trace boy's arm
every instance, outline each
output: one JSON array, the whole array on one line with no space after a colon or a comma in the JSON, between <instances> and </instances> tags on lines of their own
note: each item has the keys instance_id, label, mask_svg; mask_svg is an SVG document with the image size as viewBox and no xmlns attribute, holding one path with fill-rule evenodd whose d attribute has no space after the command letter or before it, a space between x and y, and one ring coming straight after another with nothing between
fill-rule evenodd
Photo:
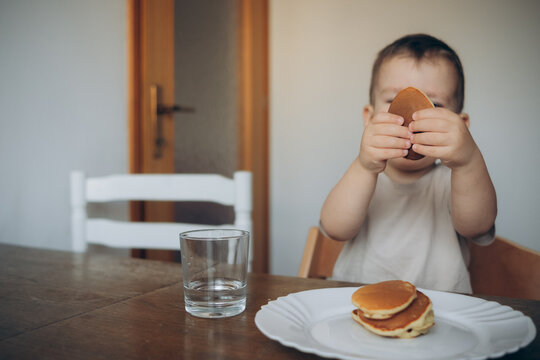
<instances>
[{"instance_id":1,"label":"boy's arm","mask_svg":"<svg viewBox=\"0 0 540 360\"><path fill-rule=\"evenodd\" d=\"M402 157L406 155L411 144L409 138L410 134L407 128L402 126L404 119L397 115L381 112L373 115L372 106L366 106L364 110L364 130L359 154L341 179L329 194L321 210L321 224L327 235L336 240L350 240L358 233L365 219L368 207L374 192L378 174L385 170L387 159Z\"/></svg>"},{"instance_id":2,"label":"boy's arm","mask_svg":"<svg viewBox=\"0 0 540 360\"><path fill-rule=\"evenodd\" d=\"M482 155L477 147L470 162L463 166L453 168L451 177L452 221L457 232L466 238L474 238L480 235L487 233L493 225L497 214L497 203L495 190Z\"/></svg>"},{"instance_id":3,"label":"boy's arm","mask_svg":"<svg viewBox=\"0 0 540 360\"><path fill-rule=\"evenodd\" d=\"M340 180L331 191L324 203L321 212L321 225L329 237L336 240L350 240L358 233L367 213L367 209L375 188L378 174L365 170L357 157Z\"/></svg>"},{"instance_id":4,"label":"boy's arm","mask_svg":"<svg viewBox=\"0 0 540 360\"><path fill-rule=\"evenodd\" d=\"M453 224L457 232L466 238L473 238L488 232L495 222L497 211L497 204L495 191L482 155L468 129L469 119L466 114L457 114L447 109L441 108L419 110L413 116L414 121L409 125L410 132L422 132L412 135L413 150L424 155L442 159L442 163L452 169L451 182L451 207Z\"/></svg>"}]
</instances>

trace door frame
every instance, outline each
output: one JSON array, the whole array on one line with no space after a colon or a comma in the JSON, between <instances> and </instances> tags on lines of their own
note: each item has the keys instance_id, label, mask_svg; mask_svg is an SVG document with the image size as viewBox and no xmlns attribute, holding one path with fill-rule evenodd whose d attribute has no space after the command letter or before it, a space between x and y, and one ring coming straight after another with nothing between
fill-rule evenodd
<instances>
[{"instance_id":1,"label":"door frame","mask_svg":"<svg viewBox=\"0 0 540 360\"><path fill-rule=\"evenodd\" d=\"M268 109L269 97L268 0L236 0L238 12L238 132L237 169L252 171L253 181L253 227L252 231L253 245L253 272L269 272L269 122ZM153 14L149 14L147 2L157 0L126 0L127 18L127 112L129 168L130 173L140 173L149 172L144 156L143 146L152 145L153 136L144 123L142 114L148 110L143 97L143 92L146 85L146 53L151 51L149 41ZM130 218L134 221L152 220L145 217L145 203L135 202L130 205ZM174 172L174 158L170 153L158 167L160 172ZM168 8L167 13L174 14L174 0L159 0ZM166 52L167 64L174 64L174 48ZM144 256L139 250L133 250L132 255L138 257ZM169 206L167 211L172 220L173 207ZM173 122L169 121L168 132L175 128ZM167 98L174 99L173 94L168 94ZM171 21L167 15L167 25Z\"/></svg>"}]
</instances>

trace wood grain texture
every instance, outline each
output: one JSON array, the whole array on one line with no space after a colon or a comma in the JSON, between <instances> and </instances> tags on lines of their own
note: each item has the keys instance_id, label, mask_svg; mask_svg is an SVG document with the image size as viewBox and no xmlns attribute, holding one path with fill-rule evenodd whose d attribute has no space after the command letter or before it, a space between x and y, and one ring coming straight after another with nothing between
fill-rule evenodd
<instances>
[{"instance_id":1,"label":"wood grain texture","mask_svg":"<svg viewBox=\"0 0 540 360\"><path fill-rule=\"evenodd\" d=\"M176 283L181 279L181 269L179 264L139 260L102 255L91 256L66 252L43 250L4 245L0 245L0 340L28 331L32 330L124 300Z\"/></svg>"},{"instance_id":2,"label":"wood grain texture","mask_svg":"<svg viewBox=\"0 0 540 360\"><path fill-rule=\"evenodd\" d=\"M470 258L469 270L471 277L471 282L474 294L497 295L508 297L521 298L540 300L540 253L531 249L525 248L504 238L496 237L494 242L488 246L482 246L469 242Z\"/></svg>"},{"instance_id":3,"label":"wood grain texture","mask_svg":"<svg viewBox=\"0 0 540 360\"><path fill-rule=\"evenodd\" d=\"M282 345L265 337L255 326L254 319L256 312L269 301L290 293L319 288L357 286L351 283L251 273L248 279L247 307L245 312L237 316L223 319L200 319L188 315L184 310L183 288L179 279L179 265L147 260L100 257L96 259L59 252L18 248L0 245L1 274L2 324L3 336L0 342L0 357L23 359L39 358L64 359L110 359L171 358L194 359L312 359L317 357ZM538 328L540 322L540 302L536 301L484 296L483 298L509 305L531 317ZM540 354L540 342L537 338L530 346L504 358L537 359ZM40 314L51 314L48 319L31 320ZM21 323L34 321L33 325L21 328Z\"/></svg>"},{"instance_id":4,"label":"wood grain texture","mask_svg":"<svg viewBox=\"0 0 540 360\"><path fill-rule=\"evenodd\" d=\"M239 31L238 46L238 88L239 110L238 129L238 169L251 171L253 175L253 224L252 237L254 241L253 256L253 270L257 272L269 272L269 266L269 129L268 101L269 85L269 49L268 20L269 6L267 0L252 1L248 0L239 0L238 5Z\"/></svg>"},{"instance_id":5,"label":"wood grain texture","mask_svg":"<svg viewBox=\"0 0 540 360\"><path fill-rule=\"evenodd\" d=\"M337 241L325 236L319 228L314 226L310 228L308 234L298 274L299 277L308 278L328 278L332 276L334 266L345 243L344 241Z\"/></svg>"},{"instance_id":6,"label":"wood grain texture","mask_svg":"<svg viewBox=\"0 0 540 360\"><path fill-rule=\"evenodd\" d=\"M174 141L174 122L171 114L162 115L162 129L166 145L161 158L154 158L156 128L151 122L150 99L150 85L159 85L159 103L172 106L174 99L174 0L153 1L143 0L128 0L126 4L127 10L127 22L128 120L129 165L131 173L174 173L173 145ZM130 207L130 218L134 221L174 221L174 204L170 202L149 202L131 202ZM176 252L164 250L143 250L133 249L132 256L159 260L174 261L176 257Z\"/></svg>"}]
</instances>

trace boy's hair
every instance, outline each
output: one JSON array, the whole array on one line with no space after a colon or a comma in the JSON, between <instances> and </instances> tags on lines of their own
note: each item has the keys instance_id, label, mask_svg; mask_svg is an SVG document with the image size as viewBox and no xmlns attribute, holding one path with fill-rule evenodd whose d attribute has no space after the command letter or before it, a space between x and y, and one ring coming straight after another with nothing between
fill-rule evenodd
<instances>
[{"instance_id":1,"label":"boy's hair","mask_svg":"<svg viewBox=\"0 0 540 360\"><path fill-rule=\"evenodd\" d=\"M398 55L403 55L412 57L417 61L427 58L440 57L449 60L456 70L457 76L457 85L455 94L456 106L456 113L462 112L464 101L464 74L462 65L457 53L444 42L432 36L425 34L414 34L407 35L395 41L381 50L378 54L373 66L372 71L370 89L370 103L374 105L374 87L378 80L377 78L379 74L380 68L384 61Z\"/></svg>"}]
</instances>

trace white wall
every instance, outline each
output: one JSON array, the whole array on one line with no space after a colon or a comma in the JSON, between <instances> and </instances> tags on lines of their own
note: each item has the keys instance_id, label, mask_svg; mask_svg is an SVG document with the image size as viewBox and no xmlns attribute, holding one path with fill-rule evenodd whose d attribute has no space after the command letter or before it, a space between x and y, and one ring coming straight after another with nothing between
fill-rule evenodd
<instances>
[{"instance_id":1,"label":"white wall","mask_svg":"<svg viewBox=\"0 0 540 360\"><path fill-rule=\"evenodd\" d=\"M540 20L540 1L510 1L477 0L442 1L420 0L416 1L326 0L272 0L270 13L271 121L271 268L273 273L293 275L297 272L308 228L318 223L320 209L327 194L346 169L357 153L362 132L361 109L367 103L370 71L376 52L395 39L408 33L426 32L443 39L458 52L464 64L466 79L466 95L465 110L471 116L471 131L486 159L498 195L499 215L496 223L498 234L540 251L538 228L540 209L540 162L537 157L540 152L540 118L536 109L540 92Z\"/></svg>"},{"instance_id":2,"label":"white wall","mask_svg":"<svg viewBox=\"0 0 540 360\"><path fill-rule=\"evenodd\" d=\"M69 217L68 174L71 169L81 169L92 175L97 175L127 171L126 74L126 9L124 0L48 0L0 0L0 242L51 248L67 249L69 244Z\"/></svg>"}]
</instances>

